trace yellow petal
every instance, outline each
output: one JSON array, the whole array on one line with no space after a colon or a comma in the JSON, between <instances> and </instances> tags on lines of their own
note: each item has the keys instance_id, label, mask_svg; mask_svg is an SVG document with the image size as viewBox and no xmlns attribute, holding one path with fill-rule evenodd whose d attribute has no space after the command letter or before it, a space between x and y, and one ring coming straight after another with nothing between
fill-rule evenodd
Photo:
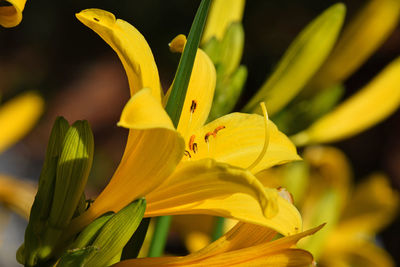
<instances>
[{"instance_id":1,"label":"yellow petal","mask_svg":"<svg viewBox=\"0 0 400 267\"><path fill-rule=\"evenodd\" d=\"M112 13L98 9L85 9L75 16L85 25L93 30L109 44L119 57L125 69L128 78L131 94L131 96L143 88L150 88L154 97L161 102L161 89L157 67L151 50L146 41L139 31L131 25L123 20L115 18Z\"/></svg>"},{"instance_id":2,"label":"yellow petal","mask_svg":"<svg viewBox=\"0 0 400 267\"><path fill-rule=\"evenodd\" d=\"M204 44L211 38L214 37L219 40L222 40L226 30L232 22L241 22L245 5L245 0L232 0L228 1L222 0L214 0L207 18L206 25L202 37L201 43Z\"/></svg>"},{"instance_id":3,"label":"yellow petal","mask_svg":"<svg viewBox=\"0 0 400 267\"><path fill-rule=\"evenodd\" d=\"M315 122L307 129L291 137L292 141L298 146L314 143L322 143L336 141L346 138L359 133L369 128L384 119L396 110L400 103L400 57L390 64L364 88L340 105L338 107Z\"/></svg>"},{"instance_id":4,"label":"yellow petal","mask_svg":"<svg viewBox=\"0 0 400 267\"><path fill-rule=\"evenodd\" d=\"M274 254L270 254L266 251L259 251L258 255L251 254L247 256L249 254L248 250L242 251L241 250L223 254L193 262L189 262L183 257L170 257L148 258L135 259L123 261L116 264L115 267L148 266L170 266L168 267L177 266L198 266L196 267L205 266L240 266L244 267L257 266L284 267L288 266L293 267L302 267L311 265L313 261L312 255L306 251L298 249L287 249ZM250 248L255 250L258 248Z\"/></svg>"},{"instance_id":5,"label":"yellow petal","mask_svg":"<svg viewBox=\"0 0 400 267\"><path fill-rule=\"evenodd\" d=\"M348 26L346 26L334 49L319 71L318 71L310 85L310 88L322 89L341 82L348 78L351 74L359 68L362 64L373 52L377 50L395 28L398 22L400 13L400 1L396 0L373 0L368 2L362 10L352 20Z\"/></svg>"},{"instance_id":6,"label":"yellow petal","mask_svg":"<svg viewBox=\"0 0 400 267\"><path fill-rule=\"evenodd\" d=\"M352 266L373 267L377 266L382 267L394 267L395 264L389 253L384 250L376 245L373 240L369 240L364 238L353 239L355 238L353 236L349 236L345 239L341 239L339 243L335 242L329 242L333 240L328 239L324 247L324 254L322 255L321 262L325 266L337 266L335 261L331 260L337 258L342 258L347 264L347 266ZM333 232L332 235L333 237L336 232ZM336 242L340 240L335 239Z\"/></svg>"},{"instance_id":7,"label":"yellow petal","mask_svg":"<svg viewBox=\"0 0 400 267\"><path fill-rule=\"evenodd\" d=\"M250 112L259 111L258 106L258 102L265 101L270 115L273 115L286 105L292 98L296 96L303 87L319 68L333 47L344 19L345 11L345 6L340 3L332 6L309 24L296 38L285 53L274 72L244 108L245 112Z\"/></svg>"},{"instance_id":8,"label":"yellow petal","mask_svg":"<svg viewBox=\"0 0 400 267\"><path fill-rule=\"evenodd\" d=\"M312 235L323 226L320 226L313 229L294 235L278 239L271 242L266 242L256 245L239 249L233 245L234 250L226 250L229 245L220 250L218 246L213 246L214 243L219 243L219 239L209 246L215 249L203 249L208 253L199 252L183 257L172 257L146 258L123 261L117 264L118 267L125 266L308 266L312 263L313 259L312 255L306 251L298 249L289 249L293 246L302 238L308 235ZM240 231L240 227L230 230ZM229 241L236 243L234 238Z\"/></svg>"},{"instance_id":9,"label":"yellow petal","mask_svg":"<svg viewBox=\"0 0 400 267\"><path fill-rule=\"evenodd\" d=\"M22 138L29 131L30 131L35 124L42 113L44 108L44 101L38 94L31 92L27 92L12 99L0 107L0 153Z\"/></svg>"},{"instance_id":10,"label":"yellow petal","mask_svg":"<svg viewBox=\"0 0 400 267\"><path fill-rule=\"evenodd\" d=\"M26 181L21 180L11 177L0 174L0 203L5 204L9 208L19 214L26 219L28 219L30 214L30 210L34 200L37 189L33 184Z\"/></svg>"},{"instance_id":11,"label":"yellow petal","mask_svg":"<svg viewBox=\"0 0 400 267\"><path fill-rule=\"evenodd\" d=\"M184 103L177 130L185 137L194 130L202 126L206 121L210 111L214 94L216 79L216 73L214 65L206 53L202 50L198 48L197 52ZM178 35L170 44L171 51L173 51L182 53L186 42L186 39L184 35ZM167 98L169 94L167 93Z\"/></svg>"},{"instance_id":12,"label":"yellow petal","mask_svg":"<svg viewBox=\"0 0 400 267\"><path fill-rule=\"evenodd\" d=\"M343 213L339 227L340 231L340 236L357 232L361 232L371 234L375 233L392 221L397 213L399 205L399 194L392 189L387 178L381 174L375 174L361 184L356 187L348 206Z\"/></svg>"},{"instance_id":13,"label":"yellow petal","mask_svg":"<svg viewBox=\"0 0 400 267\"><path fill-rule=\"evenodd\" d=\"M146 198L148 204L145 215L147 217L167 215L188 214L207 214L232 218L255 224L267 226L272 228L285 235L296 233L301 230L301 219L299 214L295 207L279 196L275 190L271 189L265 190L255 177L248 171L217 162L210 159L203 159L205 160L182 162L176 170L160 187L148 194ZM270 217L266 218L264 214ZM276 212L275 216L271 217Z\"/></svg>"},{"instance_id":14,"label":"yellow petal","mask_svg":"<svg viewBox=\"0 0 400 267\"><path fill-rule=\"evenodd\" d=\"M6 1L1 1L3 2L11 4L9 5L10 6L6 5L0 7L0 25L7 28L16 26L21 22L22 18L22 12L25 6L26 0L8 0Z\"/></svg>"},{"instance_id":15,"label":"yellow petal","mask_svg":"<svg viewBox=\"0 0 400 267\"><path fill-rule=\"evenodd\" d=\"M238 167L245 168L249 167L258 158L264 147L266 130L265 127L265 121L262 116L254 114L232 113L217 119L212 122L193 132L191 138L186 139L187 151L189 152L192 159L213 158L220 162L225 162ZM277 128L271 121L268 122L269 138L268 148L264 156L257 165L252 168L252 172L256 173L262 170L278 164L282 164L291 161L300 159L296 152L296 148L286 136L281 132ZM194 145L188 146L192 138L197 147L196 153L190 148Z\"/></svg>"},{"instance_id":16,"label":"yellow petal","mask_svg":"<svg viewBox=\"0 0 400 267\"><path fill-rule=\"evenodd\" d=\"M117 169L109 183L86 212L72 223L76 229L88 224L91 221L100 215L108 211L112 211L117 212L131 202L136 199L144 196L157 187L173 172L176 166L180 161L183 155L184 145L183 139L180 135L174 128L168 116L165 112L160 102L152 96L150 89L143 89L133 96L124 108L119 125L131 129L123 157Z\"/></svg>"}]
</instances>

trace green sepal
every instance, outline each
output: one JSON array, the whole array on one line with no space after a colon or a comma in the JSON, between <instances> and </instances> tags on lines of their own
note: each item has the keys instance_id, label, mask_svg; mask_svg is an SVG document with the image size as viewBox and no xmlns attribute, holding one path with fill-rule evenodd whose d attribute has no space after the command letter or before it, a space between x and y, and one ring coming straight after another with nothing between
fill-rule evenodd
<instances>
[{"instance_id":1,"label":"green sepal","mask_svg":"<svg viewBox=\"0 0 400 267\"><path fill-rule=\"evenodd\" d=\"M133 258L137 258L146 236L150 221L150 218L143 218L140 224L135 232L123 249L121 257L121 260L131 259Z\"/></svg>"},{"instance_id":2,"label":"green sepal","mask_svg":"<svg viewBox=\"0 0 400 267\"><path fill-rule=\"evenodd\" d=\"M338 3L329 8L309 24L296 38L289 47L278 64L276 69L270 77L262 86L256 94L243 109L246 112L260 112L259 103L265 101L269 115L273 115L281 109L293 99L313 76L327 57L332 49L343 23L345 14L345 5Z\"/></svg>"},{"instance_id":3,"label":"green sepal","mask_svg":"<svg viewBox=\"0 0 400 267\"><path fill-rule=\"evenodd\" d=\"M218 64L220 57L220 51L221 43L214 36L208 40L202 47L203 51L207 54L213 63L214 65Z\"/></svg>"},{"instance_id":4,"label":"green sepal","mask_svg":"<svg viewBox=\"0 0 400 267\"><path fill-rule=\"evenodd\" d=\"M202 0L199 7L190 30L184 50L181 57L168 100L167 104L165 108L175 127L177 127L185 99L186 93L191 75L194 62L197 51L207 16L211 0Z\"/></svg>"},{"instance_id":5,"label":"green sepal","mask_svg":"<svg viewBox=\"0 0 400 267\"><path fill-rule=\"evenodd\" d=\"M83 248L92 244L99 234L103 226L114 216L114 212L108 212L95 220L91 223L82 231L74 242L72 246L72 248Z\"/></svg>"},{"instance_id":6,"label":"green sepal","mask_svg":"<svg viewBox=\"0 0 400 267\"><path fill-rule=\"evenodd\" d=\"M97 253L98 250L99 249L93 246L89 246L87 247L70 250L62 256L60 260L56 266L59 267L70 267L74 266L78 267L82 267L86 266L87 257L92 254Z\"/></svg>"},{"instance_id":7,"label":"green sepal","mask_svg":"<svg viewBox=\"0 0 400 267\"><path fill-rule=\"evenodd\" d=\"M99 248L98 252L92 254L87 257L87 266L104 266L108 264L120 254L124 247L136 230L142 220L146 206L146 199L141 198L128 205L117 213L102 227L99 234L93 242L92 246Z\"/></svg>"}]
</instances>

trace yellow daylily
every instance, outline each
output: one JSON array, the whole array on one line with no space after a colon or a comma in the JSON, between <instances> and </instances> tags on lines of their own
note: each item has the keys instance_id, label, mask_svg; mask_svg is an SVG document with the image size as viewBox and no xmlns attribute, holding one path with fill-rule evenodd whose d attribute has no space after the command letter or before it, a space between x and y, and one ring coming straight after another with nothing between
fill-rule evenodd
<instances>
[{"instance_id":1,"label":"yellow daylily","mask_svg":"<svg viewBox=\"0 0 400 267\"><path fill-rule=\"evenodd\" d=\"M242 114L231 114L204 126L211 104L215 83L215 70L210 60L204 52L199 49L195 61L181 117L176 131L162 105L161 92L157 68L150 49L144 38L134 27L110 13L99 9L87 9L76 15L78 19L101 36L116 52L122 61L128 77L132 97L123 110L119 125L130 130L125 151L120 164L110 182L85 213L72 221L71 232L78 231L98 216L108 211L117 211L136 198L145 196L148 203L145 216L202 213L235 218L248 222L270 227L286 235L301 231L301 220L296 208L279 196L277 191L269 188L265 189L253 174L244 168L250 167L255 170L267 168L276 164L298 159L295 147L265 116ZM178 37L179 45L183 48L182 39ZM254 125L249 128L247 122Z\"/></svg>"},{"instance_id":2,"label":"yellow daylily","mask_svg":"<svg viewBox=\"0 0 400 267\"><path fill-rule=\"evenodd\" d=\"M21 22L22 18L22 12L25 6L26 2L26 0L8 0L6 1L2 1L2 5L0 7L0 25L7 28L16 26Z\"/></svg>"},{"instance_id":3,"label":"yellow daylily","mask_svg":"<svg viewBox=\"0 0 400 267\"><path fill-rule=\"evenodd\" d=\"M44 108L44 101L39 95L33 92L26 92L10 100L1 106L0 107L0 153L8 148L23 137L35 124L42 113Z\"/></svg>"},{"instance_id":4,"label":"yellow daylily","mask_svg":"<svg viewBox=\"0 0 400 267\"><path fill-rule=\"evenodd\" d=\"M304 228L324 222L328 224L317 234L301 241L299 246L311 252L319 263L323 266L394 266L393 260L387 252L375 244L375 235L394 219L399 207L399 193L394 191L390 186L387 178L381 174L374 174L356 186L353 185L350 165L344 154L339 150L332 147L308 147L303 154L304 159L310 166L304 177L307 181L304 185L305 189L302 194L294 196L303 218ZM282 181L272 184L267 171L257 177L266 185L275 186L280 184L292 188L296 183L292 172L285 172L293 166L286 166L281 174Z\"/></svg>"},{"instance_id":5,"label":"yellow daylily","mask_svg":"<svg viewBox=\"0 0 400 267\"><path fill-rule=\"evenodd\" d=\"M26 92L8 101L0 107L0 153L4 151L13 145L22 138L30 131L37 121L42 113L44 108L44 101L37 93L31 92ZM25 218L29 218L29 211L33 201L34 195L36 191L31 184L5 175L0 174L0 202L4 204Z\"/></svg>"},{"instance_id":6,"label":"yellow daylily","mask_svg":"<svg viewBox=\"0 0 400 267\"><path fill-rule=\"evenodd\" d=\"M272 266L276 267L283 266L311 266L313 263L313 257L311 253L301 249L294 248L297 242L302 238L313 234L322 228L321 226L293 235L273 240L276 235L275 231L265 227L239 222L232 229L217 240L201 250L186 256L178 257L169 257L147 258L133 259L120 262L113 266L121 267L128 266Z\"/></svg>"}]
</instances>

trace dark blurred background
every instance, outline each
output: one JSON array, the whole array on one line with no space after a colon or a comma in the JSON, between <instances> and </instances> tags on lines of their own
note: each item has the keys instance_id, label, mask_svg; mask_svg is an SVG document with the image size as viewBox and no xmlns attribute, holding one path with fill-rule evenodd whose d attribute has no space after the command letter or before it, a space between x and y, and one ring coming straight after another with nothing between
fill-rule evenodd
<instances>
[{"instance_id":1,"label":"dark blurred background","mask_svg":"<svg viewBox=\"0 0 400 267\"><path fill-rule=\"evenodd\" d=\"M4 101L25 90L37 90L45 97L47 104L46 111L39 124L23 142L12 148L0 157L0 171L27 178L37 179L51 127L56 115L62 115L72 122L79 119L88 119L95 134L96 152L93 171L91 177L93 190L92 195L104 185L116 167L122 154L127 131L116 126L121 111L129 96L128 84L121 64L111 48L94 33L79 22L73 14L87 8L102 8L131 23L145 36L152 50L158 66L163 87L167 89L171 82L179 59L177 55L169 52L167 44L179 33L187 34L196 10L200 1L157 0L137 1L128 0L112 1L99 0L95 1L82 0L62 1L28 0L22 22L18 27L9 29L0 28L0 88ZM336 2L311 0L305 1L283 0L277 1L247 0L243 21L246 37L244 56L242 63L248 67L249 75L242 101L243 104L262 84L290 43L303 27L325 9ZM395 188L400 189L400 112L397 112L385 121L373 128L345 141L335 144L346 152L352 163L357 180L375 171L383 171L389 175ZM387 64L400 54L400 27L395 31L379 50L346 82L348 96L363 86ZM384 247L400 262L399 250L400 222L399 218L380 235ZM367 1L353 0L344 2L348 8L346 21Z\"/></svg>"}]
</instances>

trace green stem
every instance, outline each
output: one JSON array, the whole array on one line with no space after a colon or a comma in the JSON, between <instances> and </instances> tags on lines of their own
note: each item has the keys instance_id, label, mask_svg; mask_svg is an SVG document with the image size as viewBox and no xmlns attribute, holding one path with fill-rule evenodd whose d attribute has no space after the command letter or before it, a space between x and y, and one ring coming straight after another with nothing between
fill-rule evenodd
<instances>
[{"instance_id":1,"label":"green stem","mask_svg":"<svg viewBox=\"0 0 400 267\"><path fill-rule=\"evenodd\" d=\"M225 218L223 217L216 217L215 220L214 229L212 235L212 241L214 241L221 237L223 234L224 227L225 223Z\"/></svg>"},{"instance_id":2,"label":"green stem","mask_svg":"<svg viewBox=\"0 0 400 267\"><path fill-rule=\"evenodd\" d=\"M155 229L154 232L152 240L150 246L148 256L151 257L156 257L161 256L164 250L168 235L170 225L172 216L161 216L156 219Z\"/></svg>"}]
</instances>

